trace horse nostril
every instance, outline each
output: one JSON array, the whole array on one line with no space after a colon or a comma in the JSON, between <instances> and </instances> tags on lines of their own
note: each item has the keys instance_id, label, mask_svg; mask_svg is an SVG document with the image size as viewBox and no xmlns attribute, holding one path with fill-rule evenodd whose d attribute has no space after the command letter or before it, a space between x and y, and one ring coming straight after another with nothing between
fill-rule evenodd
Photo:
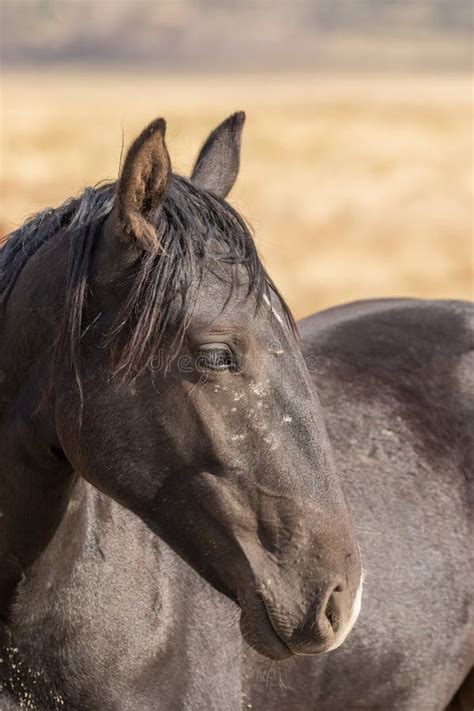
<instances>
[{"instance_id":1,"label":"horse nostril","mask_svg":"<svg viewBox=\"0 0 474 711\"><path fill-rule=\"evenodd\" d=\"M336 601L334 594L336 592L343 592L342 586L337 586L333 591L328 600L324 613L326 619L329 624L332 631L336 632L339 625L339 620L340 616L339 611L339 607Z\"/></svg>"},{"instance_id":2,"label":"horse nostril","mask_svg":"<svg viewBox=\"0 0 474 711\"><path fill-rule=\"evenodd\" d=\"M334 623L334 619L333 612L331 604L331 602L329 602L326 608L325 615L332 629Z\"/></svg>"}]
</instances>

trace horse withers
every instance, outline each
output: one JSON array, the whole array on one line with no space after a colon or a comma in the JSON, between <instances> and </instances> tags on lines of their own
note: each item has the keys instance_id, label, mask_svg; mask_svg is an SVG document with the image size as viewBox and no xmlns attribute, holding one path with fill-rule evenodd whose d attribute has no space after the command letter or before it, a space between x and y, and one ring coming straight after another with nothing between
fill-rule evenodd
<instances>
[{"instance_id":1,"label":"horse withers","mask_svg":"<svg viewBox=\"0 0 474 711\"><path fill-rule=\"evenodd\" d=\"M297 341L291 315L263 267L245 222L224 200L238 172L243 114L235 114L219 126L205 142L190 180L172 174L165 142L165 122L159 118L146 128L129 149L118 183L86 190L82 196L36 216L11 236L2 250L0 391L0 615L9 652L2 655L4 695L41 694L44 709L63 701L67 708L120 709L219 708L214 685L215 649L205 633L187 649L187 623L210 624L193 609L208 609L209 594L179 559L241 607L241 631L252 648L273 659L327 652L341 644L356 620L360 606L362 579L358 545L317 399ZM188 679L177 681L161 697L177 649L181 665L197 672L196 684L190 693ZM14 681L10 656L26 675ZM177 594L167 596L171 579Z\"/></svg>"}]
</instances>

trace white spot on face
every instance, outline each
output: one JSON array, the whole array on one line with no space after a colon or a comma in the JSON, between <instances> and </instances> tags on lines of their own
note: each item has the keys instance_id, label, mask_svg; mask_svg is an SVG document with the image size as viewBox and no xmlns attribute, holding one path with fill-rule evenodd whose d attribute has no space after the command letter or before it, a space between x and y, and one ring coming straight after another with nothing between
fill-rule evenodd
<instances>
[{"instance_id":1,"label":"white spot on face","mask_svg":"<svg viewBox=\"0 0 474 711\"><path fill-rule=\"evenodd\" d=\"M252 383L250 386L253 392L259 397L263 397L266 393L265 387L261 384L257 383L257 384Z\"/></svg>"},{"instance_id":2,"label":"white spot on face","mask_svg":"<svg viewBox=\"0 0 474 711\"><path fill-rule=\"evenodd\" d=\"M274 440L273 438L266 436L262 438L264 439L263 440L268 446L269 444L269 448L271 451L275 451L277 449L277 445Z\"/></svg>"},{"instance_id":3,"label":"white spot on face","mask_svg":"<svg viewBox=\"0 0 474 711\"><path fill-rule=\"evenodd\" d=\"M292 422L292 417L288 415L284 415L283 419L282 420L283 422L288 423Z\"/></svg>"},{"instance_id":4,"label":"white spot on face","mask_svg":"<svg viewBox=\"0 0 474 711\"><path fill-rule=\"evenodd\" d=\"M245 435L243 434L236 434L238 435L234 435L231 437L231 441L240 441L244 439L245 437Z\"/></svg>"},{"instance_id":5,"label":"white spot on face","mask_svg":"<svg viewBox=\"0 0 474 711\"><path fill-rule=\"evenodd\" d=\"M267 295L264 295L263 299L268 306L278 322L283 326L284 324L282 319L278 313L276 311L271 303L271 302Z\"/></svg>"}]
</instances>

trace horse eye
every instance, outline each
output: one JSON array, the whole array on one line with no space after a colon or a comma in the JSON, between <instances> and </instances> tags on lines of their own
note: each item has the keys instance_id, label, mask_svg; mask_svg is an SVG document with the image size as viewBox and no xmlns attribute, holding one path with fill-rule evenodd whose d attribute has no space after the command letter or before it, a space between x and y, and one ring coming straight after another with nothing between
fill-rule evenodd
<instances>
[{"instance_id":1,"label":"horse eye","mask_svg":"<svg viewBox=\"0 0 474 711\"><path fill-rule=\"evenodd\" d=\"M201 349L198 354L196 363L199 370L206 372L213 371L226 371L237 372L237 363L234 355L231 349L222 346L218 347L214 346Z\"/></svg>"}]
</instances>

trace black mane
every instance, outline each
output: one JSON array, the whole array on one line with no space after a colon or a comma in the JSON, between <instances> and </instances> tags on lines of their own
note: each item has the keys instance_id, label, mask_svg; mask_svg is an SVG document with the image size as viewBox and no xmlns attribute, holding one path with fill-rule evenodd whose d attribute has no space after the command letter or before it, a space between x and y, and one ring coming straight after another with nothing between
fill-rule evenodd
<instances>
[{"instance_id":1,"label":"black mane","mask_svg":"<svg viewBox=\"0 0 474 711\"><path fill-rule=\"evenodd\" d=\"M265 295L269 298L270 290L278 293L259 258L253 238L245 221L229 204L211 193L199 189L187 179L173 175L168 194L156 222L156 250L142 252L134 268L128 297L117 318L110 337L122 344L112 368L128 378L134 378L148 366L165 332L172 328L178 341L184 336L192 311L189 294L191 287L199 283L206 269L223 262L231 266L230 298L235 285L236 268L244 266L248 275L248 294L256 294L257 309ZM70 198L56 209L47 209L37 214L12 233L0 251L0 306L5 305L18 277L29 258L47 242L63 231L68 235L69 269L63 322L56 344L56 357L61 361L67 355L75 371L79 374L79 346L83 331L83 316L88 296L92 255L104 221L113 206L116 184L111 183L93 188L87 188L79 198ZM289 325L294 329L294 322L287 306L280 297Z\"/></svg>"}]
</instances>

